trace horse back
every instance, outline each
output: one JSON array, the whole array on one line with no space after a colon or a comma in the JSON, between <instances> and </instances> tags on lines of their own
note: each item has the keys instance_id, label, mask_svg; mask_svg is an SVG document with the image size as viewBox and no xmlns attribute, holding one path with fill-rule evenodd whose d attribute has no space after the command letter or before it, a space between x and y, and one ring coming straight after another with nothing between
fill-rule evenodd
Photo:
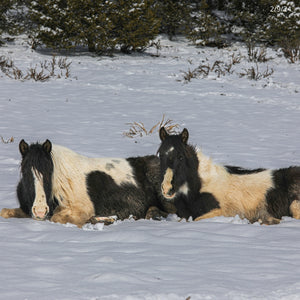
<instances>
[{"instance_id":1,"label":"horse back","mask_svg":"<svg viewBox=\"0 0 300 300\"><path fill-rule=\"evenodd\" d=\"M154 156L147 156L143 157L135 157L127 158L126 160L130 166L132 174L127 174L134 178L135 184L128 182L117 183L112 176L102 170L94 170L88 173L86 177L86 183L89 196L94 206L96 215L116 215L121 219L127 218L131 215L138 219L145 217L146 213L150 206L156 206L161 207L161 202L159 199L159 160Z\"/></svg>"}]
</instances>

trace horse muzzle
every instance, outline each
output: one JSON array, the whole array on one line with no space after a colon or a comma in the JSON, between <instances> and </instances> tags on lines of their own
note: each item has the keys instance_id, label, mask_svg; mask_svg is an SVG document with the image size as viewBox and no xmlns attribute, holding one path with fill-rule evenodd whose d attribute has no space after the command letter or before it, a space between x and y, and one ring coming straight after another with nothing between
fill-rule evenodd
<instances>
[{"instance_id":1,"label":"horse muzzle","mask_svg":"<svg viewBox=\"0 0 300 300\"><path fill-rule=\"evenodd\" d=\"M167 168L166 172L165 172L161 186L162 195L168 200L172 200L175 197L176 193L173 186L173 171L171 168Z\"/></svg>"},{"instance_id":2,"label":"horse muzzle","mask_svg":"<svg viewBox=\"0 0 300 300\"><path fill-rule=\"evenodd\" d=\"M164 197L165 198L168 200L170 200L174 199L174 198L176 194L176 192L174 190L172 186L168 188L166 188L162 183L161 188L162 194Z\"/></svg>"},{"instance_id":3,"label":"horse muzzle","mask_svg":"<svg viewBox=\"0 0 300 300\"><path fill-rule=\"evenodd\" d=\"M38 220L45 220L47 218L49 211L49 207L47 206L33 206L32 209L32 215L33 219Z\"/></svg>"}]
</instances>

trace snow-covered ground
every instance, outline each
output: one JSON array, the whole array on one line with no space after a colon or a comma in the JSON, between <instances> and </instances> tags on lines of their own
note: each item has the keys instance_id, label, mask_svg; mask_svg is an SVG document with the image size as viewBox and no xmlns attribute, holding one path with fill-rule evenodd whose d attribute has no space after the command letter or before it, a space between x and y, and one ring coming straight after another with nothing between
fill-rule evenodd
<instances>
[{"instance_id":1,"label":"snow-covered ground","mask_svg":"<svg viewBox=\"0 0 300 300\"><path fill-rule=\"evenodd\" d=\"M142 121L148 130L164 116L190 131L190 142L202 148L204 153L213 157L216 162L243 166L276 168L300 164L300 64L290 64L271 49L267 49L268 62L258 64L259 70L274 69L272 76L256 81L238 75L256 64L247 61L247 49L237 44L228 49L197 49L181 41L171 42L161 37L161 47L158 58L149 54L158 54L156 49L149 49L145 54L119 55L112 57L94 57L86 53L67 56L71 66L71 76L66 79L52 79L46 82L20 81L10 79L0 72L0 135L5 141L14 136L14 143L0 143L0 207L17 207L15 188L19 178L19 162L18 142L23 138L28 142L43 141L47 138L54 143L66 146L82 154L93 157L109 156L120 157L154 154L159 146L158 134L130 139L121 134L131 127L126 123ZM88 300L111 299L167 299L171 300L200 299L300 299L300 221L286 217L279 225L270 226L250 225L245 219L221 217L197 222L177 222L176 216L170 216L164 221L128 220L106 227L100 225L86 225L82 230L74 226L23 219L0 219L0 299L84 299ZM0 49L0 55L12 59L17 67L24 71L42 61L53 59L50 53L32 51L22 38ZM218 77L216 73L211 72L205 79L193 79L187 83L182 80L184 73L202 64L212 65L217 59L228 63L233 53L244 57L240 63L233 66L233 73Z\"/></svg>"}]
</instances>

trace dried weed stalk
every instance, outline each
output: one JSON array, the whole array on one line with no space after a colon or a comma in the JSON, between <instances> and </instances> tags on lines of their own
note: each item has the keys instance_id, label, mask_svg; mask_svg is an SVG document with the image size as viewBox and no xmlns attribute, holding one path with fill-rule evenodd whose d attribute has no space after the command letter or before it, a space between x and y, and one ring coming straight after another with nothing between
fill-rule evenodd
<instances>
[{"instance_id":1,"label":"dried weed stalk","mask_svg":"<svg viewBox=\"0 0 300 300\"><path fill-rule=\"evenodd\" d=\"M191 81L191 79L196 78L204 78L208 76L212 72L216 73L218 78L227 74L232 74L233 72L233 68L232 70L233 65L237 63L236 60L234 63L233 59L228 63L224 63L223 61L217 60L211 65L209 64L201 64L196 68L193 70L188 69L187 73L186 71L181 71L183 74L183 79L186 83Z\"/></svg>"},{"instance_id":2,"label":"dried weed stalk","mask_svg":"<svg viewBox=\"0 0 300 300\"><path fill-rule=\"evenodd\" d=\"M1 142L5 144L12 143L14 142L14 137L11 137L7 139L4 139L3 136L0 136Z\"/></svg>"},{"instance_id":3,"label":"dried weed stalk","mask_svg":"<svg viewBox=\"0 0 300 300\"><path fill-rule=\"evenodd\" d=\"M253 66L248 69L244 69L244 72L239 73L240 77L246 77L251 80L257 80L255 81L262 79L262 78L266 78L270 76L274 73L274 69L272 68L269 69L269 65L265 71L261 72L258 67L258 66L257 62L255 67Z\"/></svg>"},{"instance_id":4,"label":"dried weed stalk","mask_svg":"<svg viewBox=\"0 0 300 300\"><path fill-rule=\"evenodd\" d=\"M3 73L10 78L23 81L32 79L35 81L41 81L43 82L48 80L51 78L70 78L70 68L71 62L67 62L67 58L61 58L57 59L54 55L50 61L46 60L36 65L29 68L26 73L25 73L17 67L15 66L13 61L5 56L0 56L0 68Z\"/></svg>"},{"instance_id":5,"label":"dried weed stalk","mask_svg":"<svg viewBox=\"0 0 300 300\"><path fill-rule=\"evenodd\" d=\"M148 130L145 127L144 123L142 122L136 122L128 123L125 125L130 125L129 131L123 132L123 136L131 138L147 136L159 131L164 126L168 133L172 134L176 133L178 128L179 128L179 124L173 124L173 120L169 119L165 120L165 115L163 115L162 120L157 123Z\"/></svg>"},{"instance_id":6,"label":"dried weed stalk","mask_svg":"<svg viewBox=\"0 0 300 300\"><path fill-rule=\"evenodd\" d=\"M282 50L284 54L284 55L290 63L295 63L299 61L300 61L300 41L298 40L294 42L288 42L286 41L282 43Z\"/></svg>"}]
</instances>

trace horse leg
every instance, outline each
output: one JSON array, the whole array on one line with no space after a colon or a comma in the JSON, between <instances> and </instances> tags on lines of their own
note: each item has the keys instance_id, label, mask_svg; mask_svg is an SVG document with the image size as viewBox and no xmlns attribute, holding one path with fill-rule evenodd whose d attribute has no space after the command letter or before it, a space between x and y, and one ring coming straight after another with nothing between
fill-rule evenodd
<instances>
[{"instance_id":1,"label":"horse leg","mask_svg":"<svg viewBox=\"0 0 300 300\"><path fill-rule=\"evenodd\" d=\"M88 214L90 213L81 210L77 210L73 208L71 209L67 207L57 207L54 212L53 216L51 217L50 221L63 224L69 223L77 225L78 227L82 227L93 215L93 213Z\"/></svg>"},{"instance_id":2,"label":"horse leg","mask_svg":"<svg viewBox=\"0 0 300 300\"><path fill-rule=\"evenodd\" d=\"M194 221L198 221L204 219L216 217L221 216L225 215L224 214L220 208L216 208L218 209L214 209L207 213L206 213L203 215L194 219Z\"/></svg>"},{"instance_id":3,"label":"horse leg","mask_svg":"<svg viewBox=\"0 0 300 300\"><path fill-rule=\"evenodd\" d=\"M262 209L259 213L258 217L248 220L252 223L258 222L262 225L272 225L279 224L281 220L274 217L264 209Z\"/></svg>"},{"instance_id":4,"label":"horse leg","mask_svg":"<svg viewBox=\"0 0 300 300\"><path fill-rule=\"evenodd\" d=\"M281 220L273 217L271 216L264 218L259 218L257 221L262 225L272 225L279 224ZM255 222L250 222L253 223Z\"/></svg>"},{"instance_id":5,"label":"horse leg","mask_svg":"<svg viewBox=\"0 0 300 300\"><path fill-rule=\"evenodd\" d=\"M290 212L293 218L298 219L300 219L300 201L298 200L293 200L289 208L290 210Z\"/></svg>"},{"instance_id":6,"label":"horse leg","mask_svg":"<svg viewBox=\"0 0 300 300\"><path fill-rule=\"evenodd\" d=\"M294 179L295 181L289 188L289 193L288 198L293 200L290 205L289 209L291 214L293 218L300 219L300 174L298 174L298 176ZM300 169L299 167L299 171L300 173Z\"/></svg>"},{"instance_id":7,"label":"horse leg","mask_svg":"<svg viewBox=\"0 0 300 300\"><path fill-rule=\"evenodd\" d=\"M3 208L0 213L0 216L4 218L30 218L30 216L23 212L24 211L20 208L17 208L13 209Z\"/></svg>"},{"instance_id":8,"label":"horse leg","mask_svg":"<svg viewBox=\"0 0 300 300\"><path fill-rule=\"evenodd\" d=\"M118 218L113 216L109 217L106 217L94 216L90 218L87 222L88 223L90 223L94 225L95 224L100 223L104 223L104 225L110 225L114 223L117 219Z\"/></svg>"},{"instance_id":9,"label":"horse leg","mask_svg":"<svg viewBox=\"0 0 300 300\"><path fill-rule=\"evenodd\" d=\"M146 219L161 220L161 217L166 218L168 215L169 214L161 210L155 206L151 206L147 211L145 218Z\"/></svg>"}]
</instances>

